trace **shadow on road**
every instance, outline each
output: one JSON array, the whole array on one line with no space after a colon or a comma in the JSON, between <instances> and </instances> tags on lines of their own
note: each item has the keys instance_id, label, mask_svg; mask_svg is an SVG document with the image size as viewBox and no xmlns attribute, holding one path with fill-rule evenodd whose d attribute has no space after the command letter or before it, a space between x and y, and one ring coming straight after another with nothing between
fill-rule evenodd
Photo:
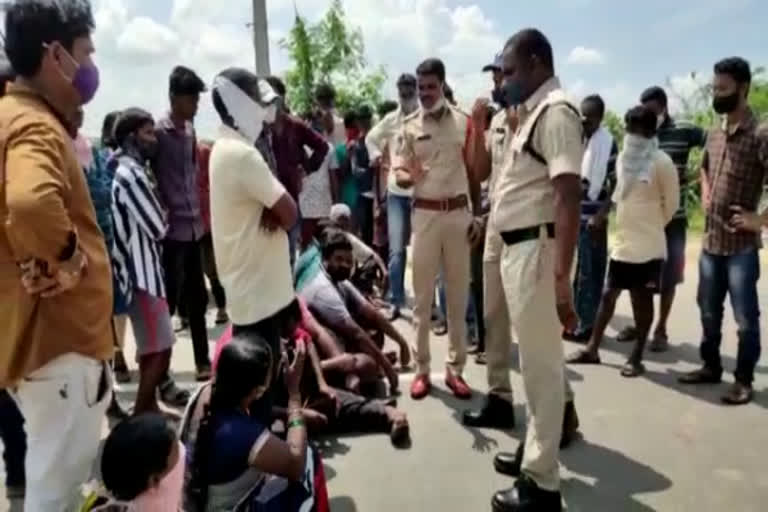
<instances>
[{"instance_id":1,"label":"shadow on road","mask_svg":"<svg viewBox=\"0 0 768 512\"><path fill-rule=\"evenodd\" d=\"M639 494L660 492L670 488L673 484L669 478L646 465L638 462L615 450L585 441L573 445L571 449L561 452L561 462L573 473L589 478L595 479L595 483L591 485L579 479L567 479L562 482L562 490L570 512L618 511L625 512L653 512L654 509L637 501L634 496Z\"/></svg>"}]
</instances>

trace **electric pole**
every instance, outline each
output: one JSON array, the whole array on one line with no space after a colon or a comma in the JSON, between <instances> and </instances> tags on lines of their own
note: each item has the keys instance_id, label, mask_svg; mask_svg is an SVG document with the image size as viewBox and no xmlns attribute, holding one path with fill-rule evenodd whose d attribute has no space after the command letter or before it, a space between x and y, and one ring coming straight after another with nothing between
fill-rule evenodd
<instances>
[{"instance_id":1,"label":"electric pole","mask_svg":"<svg viewBox=\"0 0 768 512\"><path fill-rule=\"evenodd\" d=\"M261 76L265 76L271 74L270 68L269 51L268 26L266 4L266 0L252 0L252 12L253 16L252 21L253 36L255 55L255 61L256 73Z\"/></svg>"}]
</instances>

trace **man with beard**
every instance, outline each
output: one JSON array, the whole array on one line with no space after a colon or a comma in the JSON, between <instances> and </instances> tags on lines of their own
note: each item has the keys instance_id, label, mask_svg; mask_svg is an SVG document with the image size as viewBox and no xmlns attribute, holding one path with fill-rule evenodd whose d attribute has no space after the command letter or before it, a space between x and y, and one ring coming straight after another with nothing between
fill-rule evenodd
<instances>
[{"instance_id":1,"label":"man with beard","mask_svg":"<svg viewBox=\"0 0 768 512\"><path fill-rule=\"evenodd\" d=\"M400 317L402 308L406 306L404 280L408 246L411 232L411 209L412 191L397 184L393 170L389 168L393 160L394 147L394 137L399 130L404 119L418 108L418 101L416 97L416 77L410 74L402 74L397 81L399 107L383 117L371 130L366 138L371 160L383 166L385 160L388 167L387 190L387 215L389 250L389 271L392 309L389 317L394 320Z\"/></svg>"}]
</instances>

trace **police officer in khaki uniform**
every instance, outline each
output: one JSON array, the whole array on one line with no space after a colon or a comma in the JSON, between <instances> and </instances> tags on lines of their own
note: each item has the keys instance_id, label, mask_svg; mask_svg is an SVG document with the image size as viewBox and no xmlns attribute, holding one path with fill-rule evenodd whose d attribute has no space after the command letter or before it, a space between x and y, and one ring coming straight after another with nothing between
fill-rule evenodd
<instances>
[{"instance_id":1,"label":"police officer in khaki uniform","mask_svg":"<svg viewBox=\"0 0 768 512\"><path fill-rule=\"evenodd\" d=\"M500 261L503 244L501 237L489 219L486 223L485 240L483 255L483 317L486 328L486 350L488 394L482 409L475 411L466 411L463 417L464 424L471 427L513 428L515 423L510 374L511 330L501 277ZM509 154L506 149L517 123L517 119L514 109L507 109L503 99L494 94L494 99L502 107L493 117L488 131L484 134L473 132L473 139L482 139L480 149L470 143L468 154L476 173L476 179L482 181L488 180L487 191L491 208L494 203L494 190L505 157ZM485 116L489 105L487 99L478 99L472 111L473 126L477 126ZM501 73L501 54L495 63L494 74Z\"/></svg>"},{"instance_id":2,"label":"police officer in khaki uniform","mask_svg":"<svg viewBox=\"0 0 768 512\"><path fill-rule=\"evenodd\" d=\"M465 317L470 279L470 235L475 225L470 210L470 194L473 199L472 204L478 207L479 187L465 164L465 148L472 127L468 116L447 103L444 96L445 66L439 59L428 59L418 66L417 75L420 109L404 119L400 133L395 139L396 152L393 165L398 186L413 188L412 237L413 251L413 287L415 295L414 317L417 331L416 348L417 375L411 387L411 396L416 399L424 398L430 392L430 334L431 312L435 285L441 266L444 272L449 330L449 353L447 363L446 384L455 396L464 399L471 398L471 391L463 379L462 374L466 359L466 330Z\"/></svg>"},{"instance_id":3,"label":"police officer in khaki uniform","mask_svg":"<svg viewBox=\"0 0 768 512\"><path fill-rule=\"evenodd\" d=\"M511 104L517 104L518 126L507 147L508 152L496 184L491 218L504 243L501 259L501 274L511 323L518 341L522 376L528 404L528 426L520 474L513 488L498 492L492 502L494 512L540 512L561 511L558 452L563 426L563 413L566 401L563 350L559 326L572 329L576 324L570 280L570 272L578 236L581 191L580 170L583 153L583 136L580 116L577 109L569 104L554 73L552 49L546 37L536 29L526 29L511 37L503 51L504 94Z\"/></svg>"}]
</instances>

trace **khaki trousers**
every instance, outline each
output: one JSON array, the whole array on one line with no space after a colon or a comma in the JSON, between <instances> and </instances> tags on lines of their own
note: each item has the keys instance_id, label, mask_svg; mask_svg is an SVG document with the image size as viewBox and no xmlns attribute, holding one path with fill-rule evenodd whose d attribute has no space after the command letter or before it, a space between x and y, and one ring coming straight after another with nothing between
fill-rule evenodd
<instances>
[{"instance_id":1,"label":"khaki trousers","mask_svg":"<svg viewBox=\"0 0 768 512\"><path fill-rule=\"evenodd\" d=\"M560 333L560 323L557 316L554 286L554 240L548 238L543 227L539 239L507 246L502 250L501 273L511 321L519 345L520 365L528 407L528 421L522 472L531 477L542 489L559 490L559 474L558 453L562 429L564 406L566 400L563 349Z\"/></svg>"},{"instance_id":2,"label":"khaki trousers","mask_svg":"<svg viewBox=\"0 0 768 512\"><path fill-rule=\"evenodd\" d=\"M501 253L503 249L503 243L500 236L494 229L489 227L486 234L485 248L483 266L483 291L484 309L483 316L486 328L486 347L488 392L497 396L511 403L513 398L510 375L510 369L512 334L501 274Z\"/></svg>"},{"instance_id":3,"label":"khaki trousers","mask_svg":"<svg viewBox=\"0 0 768 512\"><path fill-rule=\"evenodd\" d=\"M450 370L456 375L461 375L466 361L466 327L465 318L470 280L470 247L467 238L467 231L471 221L471 214L465 209L443 212L414 208L412 215L413 286L415 297L414 317L417 335L414 349L418 375L430 375L430 341L431 313L436 280L442 267L444 271L449 344L447 364Z\"/></svg>"}]
</instances>

